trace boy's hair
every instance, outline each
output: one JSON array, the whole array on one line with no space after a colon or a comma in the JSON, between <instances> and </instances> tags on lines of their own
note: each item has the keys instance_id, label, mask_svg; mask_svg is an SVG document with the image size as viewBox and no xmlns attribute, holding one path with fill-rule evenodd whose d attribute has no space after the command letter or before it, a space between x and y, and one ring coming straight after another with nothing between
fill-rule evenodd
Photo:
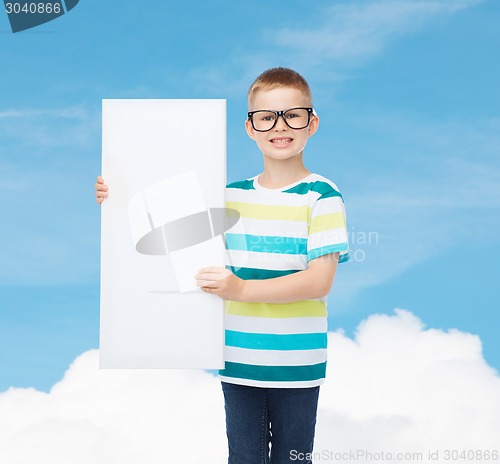
<instances>
[{"instance_id":1,"label":"boy's hair","mask_svg":"<svg viewBox=\"0 0 500 464\"><path fill-rule=\"evenodd\" d=\"M292 69L281 67L277 67L266 70L257 77L250 87L248 94L249 101L251 101L253 97L258 91L265 90L269 90L280 87L290 87L301 91L308 99L312 107L312 96L310 88L306 80L298 73Z\"/></svg>"}]
</instances>

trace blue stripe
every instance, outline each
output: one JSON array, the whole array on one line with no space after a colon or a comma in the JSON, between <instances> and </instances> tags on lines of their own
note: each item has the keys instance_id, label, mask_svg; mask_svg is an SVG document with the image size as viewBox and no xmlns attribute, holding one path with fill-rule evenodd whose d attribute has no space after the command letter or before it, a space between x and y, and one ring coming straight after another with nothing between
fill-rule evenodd
<instances>
[{"instance_id":1,"label":"blue stripe","mask_svg":"<svg viewBox=\"0 0 500 464\"><path fill-rule=\"evenodd\" d=\"M346 253L341 253L339 257L339 263L342 263L346 262L350 260L350 256L349 252L344 252Z\"/></svg>"},{"instance_id":2,"label":"blue stripe","mask_svg":"<svg viewBox=\"0 0 500 464\"><path fill-rule=\"evenodd\" d=\"M263 280L282 276L292 274L300 270L272 270L256 268L239 267L235 266L230 266L226 265L226 268L231 270L236 276L244 280L250 280L254 279L259 280Z\"/></svg>"},{"instance_id":3,"label":"blue stripe","mask_svg":"<svg viewBox=\"0 0 500 464\"><path fill-rule=\"evenodd\" d=\"M325 198L337 196L342 198L342 195L329 184L325 182L321 181L316 181L312 182L306 183L301 183L289 189L282 191L285 193L293 193L297 194L304 195L312 191L320 194L322 196L319 198Z\"/></svg>"},{"instance_id":4,"label":"blue stripe","mask_svg":"<svg viewBox=\"0 0 500 464\"><path fill-rule=\"evenodd\" d=\"M275 253L288 254L296 254L307 255L307 239L305 238L274 236L265 236L245 234L240 234L226 233L226 244L228 249L235 250L239 250L255 252Z\"/></svg>"},{"instance_id":5,"label":"blue stripe","mask_svg":"<svg viewBox=\"0 0 500 464\"><path fill-rule=\"evenodd\" d=\"M225 342L226 346L231 346L248 349L271 350L301 350L324 349L327 347L327 334L323 332L319 333L293 334L272 334L250 333L229 330L225 330Z\"/></svg>"},{"instance_id":6,"label":"blue stripe","mask_svg":"<svg viewBox=\"0 0 500 464\"><path fill-rule=\"evenodd\" d=\"M336 197L340 197L342 200L343 202L343 198L341 194L337 191L333 189L332 190L323 194L318 200L318 201L326 198Z\"/></svg>"},{"instance_id":7,"label":"blue stripe","mask_svg":"<svg viewBox=\"0 0 500 464\"><path fill-rule=\"evenodd\" d=\"M248 379L262 381L287 381L291 382L296 381L310 381L325 378L326 372L326 362L310 365L288 366L266 366L245 364L225 361L225 369L219 370L219 375L228 377Z\"/></svg>"},{"instance_id":8,"label":"blue stripe","mask_svg":"<svg viewBox=\"0 0 500 464\"><path fill-rule=\"evenodd\" d=\"M318 257L332 253L343 251L348 251L348 245L346 241L342 243L325 246L313 249L308 251L307 256L307 262ZM345 255L343 260L339 259L339 263L346 261L350 258L345 259Z\"/></svg>"},{"instance_id":9,"label":"blue stripe","mask_svg":"<svg viewBox=\"0 0 500 464\"><path fill-rule=\"evenodd\" d=\"M226 185L226 188L231 188L247 190L255 190L255 188L252 180L246 179L248 180L237 181Z\"/></svg>"}]
</instances>

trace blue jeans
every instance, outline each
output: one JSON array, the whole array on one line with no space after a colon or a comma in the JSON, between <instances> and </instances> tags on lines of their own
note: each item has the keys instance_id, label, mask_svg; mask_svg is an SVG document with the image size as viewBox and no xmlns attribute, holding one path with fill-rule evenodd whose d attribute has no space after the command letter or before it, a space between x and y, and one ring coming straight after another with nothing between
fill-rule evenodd
<instances>
[{"instance_id":1,"label":"blue jeans","mask_svg":"<svg viewBox=\"0 0 500 464\"><path fill-rule=\"evenodd\" d=\"M305 456L312 453L314 438L319 390L319 386L303 388L267 388L244 386L225 382L221 382L225 401L226 421L226 427L229 449L229 455L228 464L286 464L293 463L310 464L313 462Z\"/></svg>"}]
</instances>

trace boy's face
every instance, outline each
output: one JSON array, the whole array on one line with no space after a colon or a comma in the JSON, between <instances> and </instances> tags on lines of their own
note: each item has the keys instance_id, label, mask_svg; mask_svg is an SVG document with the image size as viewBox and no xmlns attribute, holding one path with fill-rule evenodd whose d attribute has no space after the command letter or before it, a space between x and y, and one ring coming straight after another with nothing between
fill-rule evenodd
<instances>
[{"instance_id":1,"label":"boy's face","mask_svg":"<svg viewBox=\"0 0 500 464\"><path fill-rule=\"evenodd\" d=\"M319 119L317 116L311 116L309 124L306 128L300 129L291 129L280 116L277 120L276 125L270 130L266 132L261 132L255 131L249 119L245 123L247 133L257 144L263 155L270 158L282 160L291 158L298 155L301 155L307 143L309 137L315 133L318 127ZM269 90L258 91L249 102L249 111L266 110L280 111L300 107L310 107L311 103L307 97L298 89L287 87L281 87Z\"/></svg>"}]
</instances>

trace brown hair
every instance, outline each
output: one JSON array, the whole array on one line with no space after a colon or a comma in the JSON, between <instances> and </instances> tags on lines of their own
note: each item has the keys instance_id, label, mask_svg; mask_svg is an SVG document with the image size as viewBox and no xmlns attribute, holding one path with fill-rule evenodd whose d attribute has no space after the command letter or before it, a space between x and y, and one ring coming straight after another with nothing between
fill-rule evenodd
<instances>
[{"instance_id":1,"label":"brown hair","mask_svg":"<svg viewBox=\"0 0 500 464\"><path fill-rule=\"evenodd\" d=\"M267 70L260 74L251 85L248 94L249 101L258 91L265 90L270 90L279 87L288 87L296 89L300 91L310 100L310 104L312 105L312 96L310 88L306 80L298 73L292 69L281 67L275 67Z\"/></svg>"}]
</instances>

